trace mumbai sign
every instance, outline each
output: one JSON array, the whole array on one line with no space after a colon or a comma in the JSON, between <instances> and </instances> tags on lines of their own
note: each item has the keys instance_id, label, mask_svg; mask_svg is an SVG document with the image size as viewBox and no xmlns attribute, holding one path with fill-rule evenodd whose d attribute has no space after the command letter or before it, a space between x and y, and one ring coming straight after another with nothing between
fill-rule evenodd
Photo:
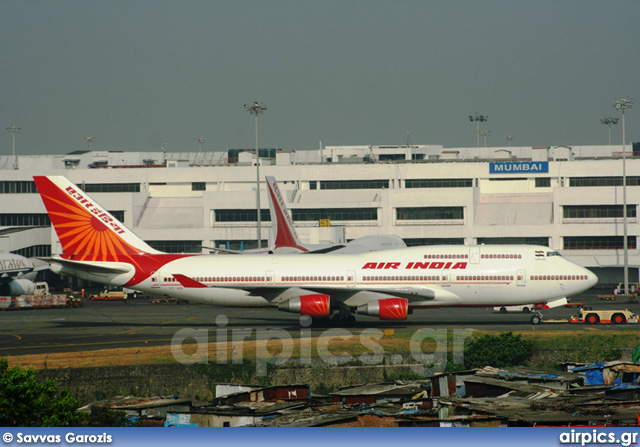
<instances>
[{"instance_id":1,"label":"mumbai sign","mask_svg":"<svg viewBox=\"0 0 640 447\"><path fill-rule=\"evenodd\" d=\"M523 173L549 173L549 164L547 161L531 162L490 162L490 174L500 174Z\"/></svg>"}]
</instances>

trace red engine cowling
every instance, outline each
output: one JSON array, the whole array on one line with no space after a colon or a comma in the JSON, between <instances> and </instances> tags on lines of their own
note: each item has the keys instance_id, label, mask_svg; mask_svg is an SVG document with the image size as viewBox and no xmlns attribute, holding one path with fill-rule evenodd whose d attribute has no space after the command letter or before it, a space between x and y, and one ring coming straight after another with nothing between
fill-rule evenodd
<instances>
[{"instance_id":1,"label":"red engine cowling","mask_svg":"<svg viewBox=\"0 0 640 447\"><path fill-rule=\"evenodd\" d=\"M378 316L383 320L406 320L408 313L408 300L401 298L389 298L387 299L382 299L375 302L367 303L357 308L357 313L372 316Z\"/></svg>"},{"instance_id":2,"label":"red engine cowling","mask_svg":"<svg viewBox=\"0 0 640 447\"><path fill-rule=\"evenodd\" d=\"M279 310L290 312L299 313L303 315L308 315L314 317L325 317L330 315L330 297L325 294L311 294L298 297L292 298L279 304L278 306Z\"/></svg>"}]
</instances>

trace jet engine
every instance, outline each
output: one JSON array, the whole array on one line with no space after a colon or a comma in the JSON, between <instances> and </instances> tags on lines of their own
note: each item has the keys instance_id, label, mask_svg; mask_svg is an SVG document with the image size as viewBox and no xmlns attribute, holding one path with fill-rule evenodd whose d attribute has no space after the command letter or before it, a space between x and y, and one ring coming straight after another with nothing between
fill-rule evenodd
<instances>
[{"instance_id":1,"label":"jet engine","mask_svg":"<svg viewBox=\"0 0 640 447\"><path fill-rule=\"evenodd\" d=\"M357 307L357 313L360 314L372 316L379 316L381 320L406 320L408 312L408 300L401 298L388 298L386 299L382 299L370 302Z\"/></svg>"},{"instance_id":2,"label":"jet engine","mask_svg":"<svg viewBox=\"0 0 640 447\"><path fill-rule=\"evenodd\" d=\"M325 317L330 315L330 297L325 294L311 294L292 298L291 298L278 304L278 309L283 311L297 313L314 317Z\"/></svg>"},{"instance_id":3,"label":"jet engine","mask_svg":"<svg viewBox=\"0 0 640 447\"><path fill-rule=\"evenodd\" d=\"M0 284L0 296L17 296L22 295L33 294L35 290L35 285L32 281L25 279L16 279L4 284Z\"/></svg>"}]
</instances>

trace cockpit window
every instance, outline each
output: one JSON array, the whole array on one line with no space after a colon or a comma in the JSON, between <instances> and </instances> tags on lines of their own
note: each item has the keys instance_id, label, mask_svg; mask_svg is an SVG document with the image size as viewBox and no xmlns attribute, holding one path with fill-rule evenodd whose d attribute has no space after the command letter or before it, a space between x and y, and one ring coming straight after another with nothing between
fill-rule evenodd
<instances>
[{"instance_id":1,"label":"cockpit window","mask_svg":"<svg viewBox=\"0 0 640 447\"><path fill-rule=\"evenodd\" d=\"M554 252L547 252L547 257L550 257L557 256L561 257L561 254L558 252L552 251Z\"/></svg>"}]
</instances>

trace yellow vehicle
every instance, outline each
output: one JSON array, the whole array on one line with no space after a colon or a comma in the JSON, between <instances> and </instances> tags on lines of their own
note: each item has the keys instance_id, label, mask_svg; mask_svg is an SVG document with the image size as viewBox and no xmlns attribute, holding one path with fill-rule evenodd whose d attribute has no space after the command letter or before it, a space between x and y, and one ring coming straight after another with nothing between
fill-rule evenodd
<instances>
[{"instance_id":1,"label":"yellow vehicle","mask_svg":"<svg viewBox=\"0 0 640 447\"><path fill-rule=\"evenodd\" d=\"M105 289L98 294L100 295L93 295L89 296L90 300L127 300L127 293L121 289Z\"/></svg>"},{"instance_id":2,"label":"yellow vehicle","mask_svg":"<svg viewBox=\"0 0 640 447\"><path fill-rule=\"evenodd\" d=\"M595 310L589 307L580 308L580 312L569 320L570 323L602 324L613 324L638 323L638 316L637 316L627 309L623 310Z\"/></svg>"}]
</instances>

